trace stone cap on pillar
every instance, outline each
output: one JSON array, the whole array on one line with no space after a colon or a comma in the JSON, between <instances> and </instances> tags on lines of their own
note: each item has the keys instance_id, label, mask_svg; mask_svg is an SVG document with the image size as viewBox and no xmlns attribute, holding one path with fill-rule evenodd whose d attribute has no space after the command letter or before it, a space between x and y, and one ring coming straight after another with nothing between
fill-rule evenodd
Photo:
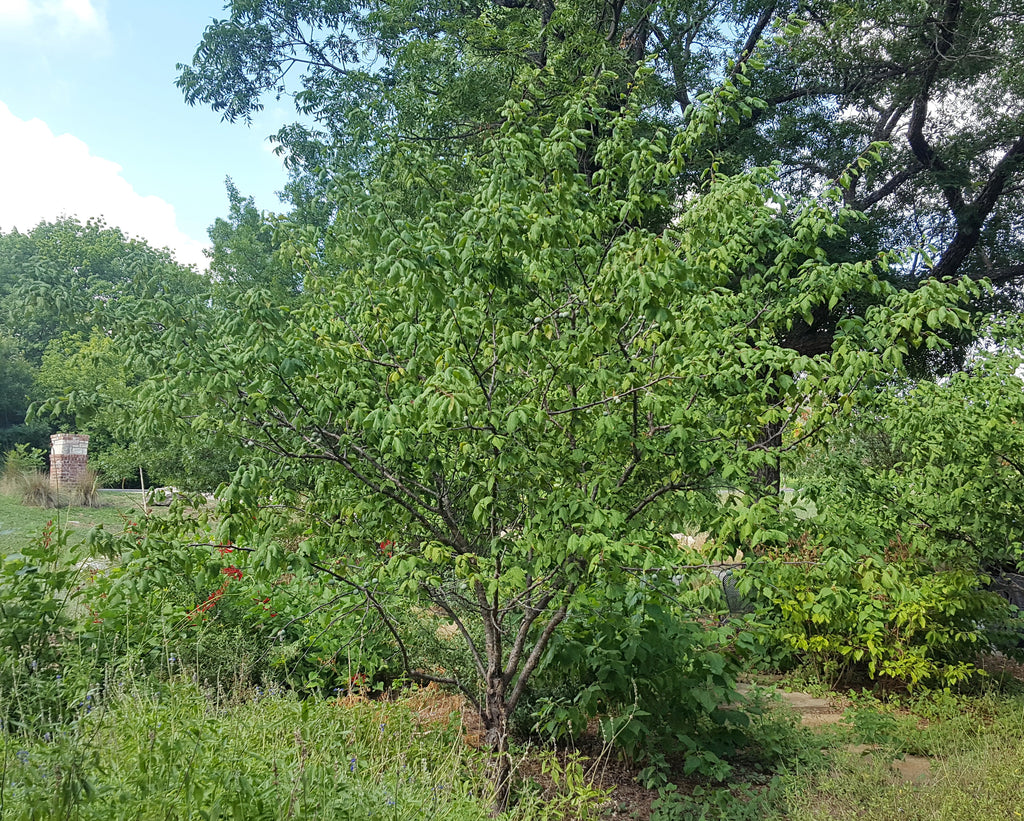
<instances>
[{"instance_id":1,"label":"stone cap on pillar","mask_svg":"<svg viewBox=\"0 0 1024 821\"><path fill-rule=\"evenodd\" d=\"M60 433L51 435L51 449L54 454L61 455L87 455L89 438L89 435L79 434Z\"/></svg>"}]
</instances>

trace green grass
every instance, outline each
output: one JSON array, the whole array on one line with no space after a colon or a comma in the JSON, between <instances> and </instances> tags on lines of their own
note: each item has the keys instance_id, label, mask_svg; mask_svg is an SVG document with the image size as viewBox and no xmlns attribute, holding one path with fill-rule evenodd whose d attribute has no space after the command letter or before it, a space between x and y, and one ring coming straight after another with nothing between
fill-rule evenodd
<instances>
[{"instance_id":1,"label":"green grass","mask_svg":"<svg viewBox=\"0 0 1024 821\"><path fill-rule=\"evenodd\" d=\"M101 495L105 506L99 508L67 507L48 509L26 506L13 496L0 495L0 556L19 551L29 539L40 534L47 523L52 520L69 531L69 543L76 543L84 539L89 530L98 523L117 533L123 525L124 516L133 517L141 514L142 494L105 492Z\"/></svg>"},{"instance_id":2,"label":"green grass","mask_svg":"<svg viewBox=\"0 0 1024 821\"><path fill-rule=\"evenodd\" d=\"M73 818L83 821L122 819L146 821L331 819L357 821L486 821L491 810L485 755L464 743L460 721L434 715L429 722L420 719L421 700L391 702L299 700L281 694L254 694L250 701L218 710L188 681L178 680L160 687L134 685L94 703L91 698L80 705L78 718L64 731L38 738L9 734L3 736L2 819ZM528 798L507 818L519 820L566 817L557 799L544 805Z\"/></svg>"},{"instance_id":3,"label":"green grass","mask_svg":"<svg viewBox=\"0 0 1024 821\"><path fill-rule=\"evenodd\" d=\"M786 779L785 799L777 817L789 821L843 821L866 818L882 821L999 821L1024 817L1024 697L1017 695L954 696L941 691L896 707L860 699L851 712L852 726L847 734L837 733L828 736L831 767L820 771L790 774ZM929 773L909 781L897 775L893 764L905 755L920 755L929 757ZM867 749L848 746L856 744L869 745Z\"/></svg>"},{"instance_id":4,"label":"green grass","mask_svg":"<svg viewBox=\"0 0 1024 821\"><path fill-rule=\"evenodd\" d=\"M69 817L84 819L198 819L202 818L281 819L486 819L487 803L473 791L480 756L465 747L456 729L418 727L410 711L397 705L357 704L345 707L326 701L300 701L274 696L216 711L191 684L179 682L157 690L125 692L92 710L83 709L77 723L60 737L37 741L7 737L4 752L7 773L4 818Z\"/></svg>"}]
</instances>

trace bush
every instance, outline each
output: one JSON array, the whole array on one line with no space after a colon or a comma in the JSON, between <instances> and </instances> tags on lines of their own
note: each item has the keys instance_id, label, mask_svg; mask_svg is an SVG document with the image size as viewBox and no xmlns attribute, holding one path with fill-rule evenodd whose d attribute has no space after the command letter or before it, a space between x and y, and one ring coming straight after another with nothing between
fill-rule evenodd
<instances>
[{"instance_id":1,"label":"bush","mask_svg":"<svg viewBox=\"0 0 1024 821\"><path fill-rule=\"evenodd\" d=\"M117 535L97 530L91 543L114 559L118 567L97 577L85 593L109 645L133 649L146 669L188 673L201 683L235 692L277 684L303 692L323 695L371 689L400 675L397 654L390 636L359 592L339 585L328 576L307 568L297 555L287 571L266 569L244 546L217 543L203 512L187 508L185 496L177 497L166 514L128 522L124 534ZM284 551L297 550L291 543Z\"/></svg>"},{"instance_id":2,"label":"bush","mask_svg":"<svg viewBox=\"0 0 1024 821\"><path fill-rule=\"evenodd\" d=\"M912 687L925 684L954 685L976 674L976 656L990 648L985 624L1002 624L1011 618L1008 603L996 595L982 590L978 575L967 570L936 568L896 550L897 556L878 555L867 549L847 550L834 547L819 552L817 560L794 564L787 553L764 557L745 573L743 585L755 587L766 606L761 615L773 621L776 639L812 662L823 682L850 683L857 679L891 678ZM803 546L800 555L809 555Z\"/></svg>"},{"instance_id":3,"label":"bush","mask_svg":"<svg viewBox=\"0 0 1024 821\"><path fill-rule=\"evenodd\" d=\"M721 779L731 771L725 758L744 743L743 728L750 722L746 714L729 706L742 701L735 688L742 656L736 645L747 637L717 622L697 623L689 613L679 613L668 599L641 584L610 591L555 639L535 682L532 720L543 735L580 733L591 717L600 716L603 735L622 755L648 766L642 777L650 783L660 783L672 757L682 757L684 771Z\"/></svg>"},{"instance_id":4,"label":"bush","mask_svg":"<svg viewBox=\"0 0 1024 821\"><path fill-rule=\"evenodd\" d=\"M25 478L33 474L43 472L45 468L45 451L30 446L26 444L19 444L4 454L3 472L0 481L4 493L20 494L22 490L22 484Z\"/></svg>"}]
</instances>

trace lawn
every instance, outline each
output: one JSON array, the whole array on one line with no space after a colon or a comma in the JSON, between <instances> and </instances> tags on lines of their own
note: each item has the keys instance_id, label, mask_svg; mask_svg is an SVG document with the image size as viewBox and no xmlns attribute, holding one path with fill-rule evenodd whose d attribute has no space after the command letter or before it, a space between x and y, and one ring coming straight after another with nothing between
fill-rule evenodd
<instances>
[{"instance_id":1,"label":"lawn","mask_svg":"<svg viewBox=\"0 0 1024 821\"><path fill-rule=\"evenodd\" d=\"M101 495L103 506L98 508L78 507L65 507L50 509L22 505L18 499L9 495L0 495L0 556L19 551L29 539L39 534L51 519L69 531L69 543L80 542L94 526L101 524L118 533L126 520L138 515L144 500L140 492L103 491Z\"/></svg>"}]
</instances>

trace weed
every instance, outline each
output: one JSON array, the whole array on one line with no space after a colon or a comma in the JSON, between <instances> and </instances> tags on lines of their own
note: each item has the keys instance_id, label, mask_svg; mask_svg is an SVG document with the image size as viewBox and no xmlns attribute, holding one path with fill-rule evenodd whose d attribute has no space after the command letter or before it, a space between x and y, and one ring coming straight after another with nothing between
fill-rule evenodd
<instances>
[{"instance_id":1,"label":"weed","mask_svg":"<svg viewBox=\"0 0 1024 821\"><path fill-rule=\"evenodd\" d=\"M781 797L781 782L774 778L764 790L757 790L747 785L707 788L696 786L690 795L678 793L673 784L666 787L652 806L651 821L762 821L774 814Z\"/></svg>"}]
</instances>

